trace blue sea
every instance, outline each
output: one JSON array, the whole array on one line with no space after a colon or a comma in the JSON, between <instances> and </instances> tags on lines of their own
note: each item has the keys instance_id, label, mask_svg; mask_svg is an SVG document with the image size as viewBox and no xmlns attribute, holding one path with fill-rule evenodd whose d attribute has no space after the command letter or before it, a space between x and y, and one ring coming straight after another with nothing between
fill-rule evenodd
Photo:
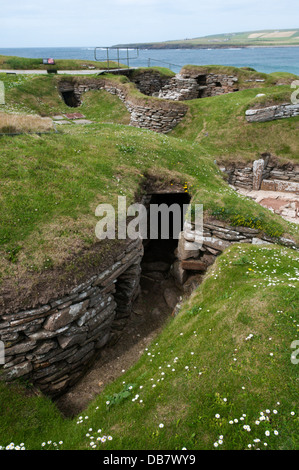
<instances>
[{"instance_id":1,"label":"blue sea","mask_svg":"<svg viewBox=\"0 0 299 470\"><path fill-rule=\"evenodd\" d=\"M280 71L284 72L288 72L299 75L299 47L284 47L266 48L253 47L249 48L207 49L176 49L144 50L140 49L138 54L135 50L120 50L119 55L120 61L131 66L164 66L169 68L175 72L179 71L181 67L187 64L200 65L226 65L240 67L251 67L260 72L269 73ZM95 58L100 61L106 60L107 56L106 50L98 48L95 52L95 47L81 47L73 48L62 47L58 48L10 48L0 49L0 55L5 55L34 58L75 59L94 60ZM118 59L118 55L116 50L109 50L109 58L112 60Z\"/></svg>"}]
</instances>

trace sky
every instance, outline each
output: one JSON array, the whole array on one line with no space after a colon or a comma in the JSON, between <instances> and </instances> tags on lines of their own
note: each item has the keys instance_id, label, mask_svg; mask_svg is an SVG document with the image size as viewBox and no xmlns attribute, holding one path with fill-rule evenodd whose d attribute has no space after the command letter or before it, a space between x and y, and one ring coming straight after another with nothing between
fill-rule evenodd
<instances>
[{"instance_id":1,"label":"sky","mask_svg":"<svg viewBox=\"0 0 299 470\"><path fill-rule=\"evenodd\" d=\"M187 1L179 0L28 0L0 0L0 48L27 47L83 47L110 46L115 44L153 42L197 37L215 34L268 29L299 29L299 0L191 0Z\"/></svg>"}]
</instances>

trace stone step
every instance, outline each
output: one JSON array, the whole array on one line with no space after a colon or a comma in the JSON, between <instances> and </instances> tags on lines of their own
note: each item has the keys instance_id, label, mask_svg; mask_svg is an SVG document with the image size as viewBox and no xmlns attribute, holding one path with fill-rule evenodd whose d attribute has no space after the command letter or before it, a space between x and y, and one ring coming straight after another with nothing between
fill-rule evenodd
<instances>
[{"instance_id":1,"label":"stone step","mask_svg":"<svg viewBox=\"0 0 299 470\"><path fill-rule=\"evenodd\" d=\"M261 185L261 190L270 191L274 191L299 193L299 182L286 181L282 180L274 179L272 180L263 180L263 181Z\"/></svg>"},{"instance_id":2,"label":"stone step","mask_svg":"<svg viewBox=\"0 0 299 470\"><path fill-rule=\"evenodd\" d=\"M182 268L186 270L199 271L205 271L207 268L207 264L203 262L200 260L182 260L181 263Z\"/></svg>"}]
</instances>

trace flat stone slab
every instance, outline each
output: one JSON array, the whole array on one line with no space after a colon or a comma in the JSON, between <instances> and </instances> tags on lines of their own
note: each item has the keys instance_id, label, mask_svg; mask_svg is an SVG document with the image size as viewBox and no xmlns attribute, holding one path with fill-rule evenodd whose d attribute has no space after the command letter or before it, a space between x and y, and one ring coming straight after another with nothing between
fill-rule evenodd
<instances>
[{"instance_id":1,"label":"flat stone slab","mask_svg":"<svg viewBox=\"0 0 299 470\"><path fill-rule=\"evenodd\" d=\"M63 125L70 125L71 123L70 121L64 120L63 121L57 120L59 121L53 121L54 124Z\"/></svg>"},{"instance_id":2,"label":"flat stone slab","mask_svg":"<svg viewBox=\"0 0 299 470\"><path fill-rule=\"evenodd\" d=\"M181 263L182 268L186 270L199 271L206 271L207 267L206 263L205 263L200 260L183 260Z\"/></svg>"},{"instance_id":3,"label":"flat stone slab","mask_svg":"<svg viewBox=\"0 0 299 470\"><path fill-rule=\"evenodd\" d=\"M285 192L281 191L268 190L255 190L257 191L243 190L238 188L238 192L254 200L261 205L284 218L284 219L293 223L299 224L299 197L298 193Z\"/></svg>"},{"instance_id":4,"label":"flat stone slab","mask_svg":"<svg viewBox=\"0 0 299 470\"><path fill-rule=\"evenodd\" d=\"M64 115L69 119L74 120L79 119L83 119L86 117L83 114L79 113L69 113Z\"/></svg>"},{"instance_id":5,"label":"flat stone slab","mask_svg":"<svg viewBox=\"0 0 299 470\"><path fill-rule=\"evenodd\" d=\"M79 124L84 125L91 124L94 122L86 119L78 119L74 121L74 124Z\"/></svg>"},{"instance_id":6,"label":"flat stone slab","mask_svg":"<svg viewBox=\"0 0 299 470\"><path fill-rule=\"evenodd\" d=\"M56 116L52 116L52 118L54 121L58 121L66 119L65 118L65 117L61 115L54 115Z\"/></svg>"}]
</instances>

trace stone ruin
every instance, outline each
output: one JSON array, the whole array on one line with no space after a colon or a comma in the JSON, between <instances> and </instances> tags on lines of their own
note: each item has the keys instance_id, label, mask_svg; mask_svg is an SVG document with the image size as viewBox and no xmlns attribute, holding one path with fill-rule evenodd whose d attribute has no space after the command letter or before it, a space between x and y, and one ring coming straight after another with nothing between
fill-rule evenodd
<instances>
[{"instance_id":1,"label":"stone ruin","mask_svg":"<svg viewBox=\"0 0 299 470\"><path fill-rule=\"evenodd\" d=\"M169 100L178 101L182 101L208 97L220 95L226 93L231 93L239 90L238 85L238 77L233 75L228 75L221 73L210 73L199 70L189 70L184 68L172 78L163 77L157 72L148 71L129 77L136 85L139 91L147 95Z\"/></svg>"},{"instance_id":2,"label":"stone ruin","mask_svg":"<svg viewBox=\"0 0 299 470\"><path fill-rule=\"evenodd\" d=\"M288 163L280 163L269 154L263 154L260 159L247 164L233 163L225 166L221 164L220 168L227 176L229 184L236 188L238 192L251 198L263 206L280 215L287 220L294 223L299 223L299 165Z\"/></svg>"}]
</instances>

